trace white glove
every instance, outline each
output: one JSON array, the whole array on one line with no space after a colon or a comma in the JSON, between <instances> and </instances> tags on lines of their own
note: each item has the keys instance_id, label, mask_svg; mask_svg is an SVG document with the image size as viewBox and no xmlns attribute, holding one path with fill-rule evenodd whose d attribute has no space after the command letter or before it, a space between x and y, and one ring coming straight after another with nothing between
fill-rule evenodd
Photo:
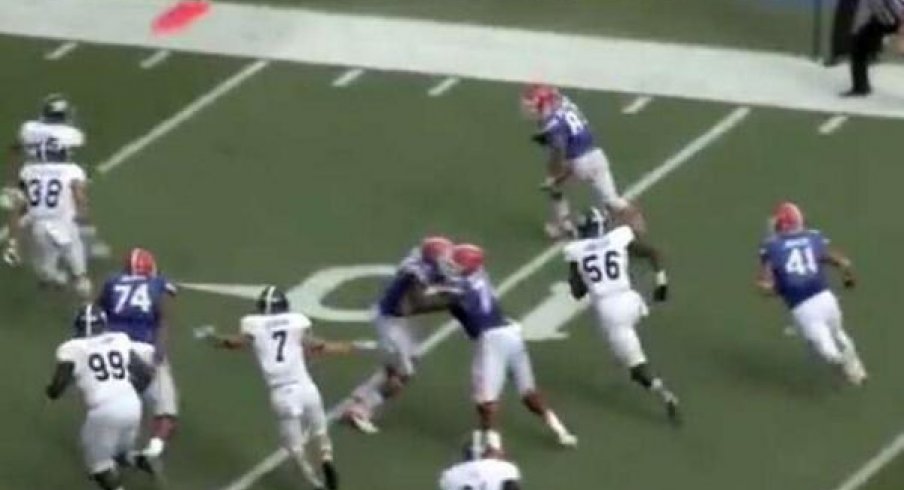
<instances>
[{"instance_id":1,"label":"white glove","mask_svg":"<svg viewBox=\"0 0 904 490\"><path fill-rule=\"evenodd\" d=\"M0 192L0 208L7 210L15 209L19 204L25 200L25 195L20 189L13 187L4 187Z\"/></svg>"},{"instance_id":2,"label":"white glove","mask_svg":"<svg viewBox=\"0 0 904 490\"><path fill-rule=\"evenodd\" d=\"M21 257L19 253L17 243L15 239L9 239L7 242L3 252L3 261L11 267L15 267L21 264Z\"/></svg>"}]
</instances>

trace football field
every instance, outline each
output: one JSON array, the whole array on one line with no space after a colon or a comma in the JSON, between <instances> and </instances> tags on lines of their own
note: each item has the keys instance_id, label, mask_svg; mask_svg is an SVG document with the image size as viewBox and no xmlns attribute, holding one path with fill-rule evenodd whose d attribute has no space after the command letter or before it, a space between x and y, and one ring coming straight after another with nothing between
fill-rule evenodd
<instances>
[{"instance_id":1,"label":"football field","mask_svg":"<svg viewBox=\"0 0 904 490\"><path fill-rule=\"evenodd\" d=\"M166 276L181 284L170 348L182 406L179 432L165 459L169 490L303 489L293 469L281 463L267 395L251 356L214 350L192 338L192 327L211 324L230 331L251 307L255 286L271 282L287 288L323 338L373 339L366 313L390 267L423 235L436 232L483 245L507 312L527 326L536 375L549 401L581 441L577 450L561 450L511 393L505 400L502 429L508 454L521 466L529 489L700 490L896 490L904 483L904 463L895 458L904 421L900 349L904 336L892 313L901 294L897 252L904 237L895 196L902 178L899 119L830 114L597 90L565 90L589 117L609 156L619 187L643 206L653 239L665 252L673 293L668 304L656 305L641 330L648 356L682 399L687 424L672 429L656 401L633 385L611 358L588 313L556 292L567 271L555 248L541 233L547 206L539 190L543 154L527 140L532 128L517 113L520 85L459 77L298 63L82 43L66 49L60 40L0 36L0 57L16 69L0 71L7 95L0 107L0 134L12 138L20 121L34 116L43 95L61 90L75 103L89 143L78 157L93 169L92 214L115 257L92 265L97 280L119 267L117 256L136 244L153 250ZM78 456L77 431L83 414L76 396L50 406L42 397L56 345L68 337L74 301L65 294L38 291L29 270L0 269L0 366L5 367L0 480L1 488L90 488ZM428 341L418 377L401 399L386 408L378 435L365 436L337 423L333 428L338 468L347 489L404 490L434 488L438 472L456 459L461 441L476 421L469 398L470 344L441 314L419 321L418 332ZM849 329L872 376L864 388L850 388L831 375L785 328L790 321L776 300L762 298L752 284L767 215L782 198L799 202L810 220L853 258L860 287L839 293ZM377 366L375 354L319 359L311 366L329 408L337 407ZM128 475L127 489L154 488L142 475ZM864 484L856 472L872 461L878 474ZM587 204L586 188L569 189L577 204ZM635 280L644 291L652 280L640 267Z\"/></svg>"}]
</instances>

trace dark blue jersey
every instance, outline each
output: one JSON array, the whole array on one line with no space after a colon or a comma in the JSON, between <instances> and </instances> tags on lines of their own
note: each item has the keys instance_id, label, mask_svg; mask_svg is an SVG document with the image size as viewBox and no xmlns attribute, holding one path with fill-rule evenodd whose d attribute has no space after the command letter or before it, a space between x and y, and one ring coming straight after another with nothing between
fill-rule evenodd
<instances>
[{"instance_id":1,"label":"dark blue jersey","mask_svg":"<svg viewBox=\"0 0 904 490\"><path fill-rule=\"evenodd\" d=\"M402 304L409 291L414 287L433 284L442 280L437 264L423 259L419 248L414 248L401 262L395 274L386 285L377 303L378 313L385 316L402 316Z\"/></svg>"},{"instance_id":2,"label":"dark blue jersey","mask_svg":"<svg viewBox=\"0 0 904 490\"><path fill-rule=\"evenodd\" d=\"M472 339L478 339L485 331L495 328L506 326L512 323L504 314L499 300L486 273L481 271L459 280L453 284L461 290L457 294L449 309L451 315L460 323L468 337Z\"/></svg>"},{"instance_id":3,"label":"dark blue jersey","mask_svg":"<svg viewBox=\"0 0 904 490\"><path fill-rule=\"evenodd\" d=\"M766 239L759 250L762 263L767 264L772 271L776 291L789 308L793 308L810 298L829 289L825 274L823 262L828 252L828 240L817 230L804 230L797 233L777 234Z\"/></svg>"},{"instance_id":4,"label":"dark blue jersey","mask_svg":"<svg viewBox=\"0 0 904 490\"><path fill-rule=\"evenodd\" d=\"M149 277L125 274L111 276L104 284L100 297L100 304L107 315L110 330L126 333L132 341L150 343L154 343L161 323L161 305L166 295L175 295L176 287L161 276Z\"/></svg>"},{"instance_id":5,"label":"dark blue jersey","mask_svg":"<svg viewBox=\"0 0 904 490\"><path fill-rule=\"evenodd\" d=\"M543 136L546 144L563 152L568 160L576 159L597 148L588 122L576 105L570 102L567 98L563 98L562 105L541 121L539 134Z\"/></svg>"}]
</instances>

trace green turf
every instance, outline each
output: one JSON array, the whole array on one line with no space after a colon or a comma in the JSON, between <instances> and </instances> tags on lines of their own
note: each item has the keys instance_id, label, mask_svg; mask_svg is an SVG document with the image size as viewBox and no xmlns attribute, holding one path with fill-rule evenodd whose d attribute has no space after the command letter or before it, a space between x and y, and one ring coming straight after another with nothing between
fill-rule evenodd
<instances>
[{"instance_id":1,"label":"green turf","mask_svg":"<svg viewBox=\"0 0 904 490\"><path fill-rule=\"evenodd\" d=\"M510 395L501 421L508 449L524 470L530 488L579 488L739 490L760 489L830 490L901 429L895 408L904 402L894 376L904 367L895 350L903 335L887 318L899 296L894 261L904 231L897 223L896 186L902 176L895 137L902 123L852 119L833 137L815 132L823 116L757 108L746 121L640 198L655 240L666 250L674 301L656 309L642 330L649 356L686 402L688 425L677 431L668 427L658 406L627 381L599 340L589 313L568 325L569 339L531 345L538 377L551 402L582 440L578 451L561 451ZM394 263L421 234L439 231L486 245L494 279L501 280L548 246L538 227L547 211L538 187L543 155L527 141L529 125L518 117L516 86L465 80L442 98L427 97L434 77L371 72L344 90L329 86L342 69L275 64L93 185L94 216L118 252L138 243L154 250L165 272L179 281L294 285L314 271L337 265ZM44 92L59 87L71 94L90 133L86 160L98 162L233 72L242 61L177 55L149 73L137 68L142 51L82 46L58 63L40 57L55 44L0 38L0 53L15 61L18 72L0 72L0 80L18 95L0 107L0 129L10 135ZM192 340L189 328L210 322L229 330L250 302L187 290L179 297L172 352L183 403L182 427L166 463L172 489L220 488L274 450L277 438L265 391L250 356L212 350ZM72 301L62 294L38 294L27 270L0 270L0 350L6 405L0 483L3 488L86 488L75 440L81 412L74 397L49 407L40 399L55 345L66 337ZM776 301L759 297L752 286L756 249L768 210L781 198L798 199L812 220L853 256L862 280L860 289L840 295L851 328L873 377L862 391L841 385L795 340L781 335L787 321ZM468 397L469 344L458 334L424 361L416 384L382 417L383 433L369 439L340 426L334 429L338 459L347 488L411 490L431 487L439 470L455 457L460 440L475 421ZM623 190L734 109L720 104L659 99L637 116L620 115L626 96L586 91L570 94L586 111L604 143ZM372 355L320 360L312 367L328 405L342 398L376 366ZM562 264L555 259L503 299L516 319L531 309L562 276ZM362 281L328 299L336 304L366 307L378 293L376 281ZM372 336L369 325L317 322L322 336L345 338ZM297 477L283 466L253 488L280 490L298 487ZM901 466L897 461L878 476L871 490L891 490L901 485ZM111 261L95 266L98 278L116 267ZM439 316L423 320L423 333L445 319ZM136 475L128 488L152 488ZM92 83L85 73L102 74L103 85Z\"/></svg>"}]
</instances>

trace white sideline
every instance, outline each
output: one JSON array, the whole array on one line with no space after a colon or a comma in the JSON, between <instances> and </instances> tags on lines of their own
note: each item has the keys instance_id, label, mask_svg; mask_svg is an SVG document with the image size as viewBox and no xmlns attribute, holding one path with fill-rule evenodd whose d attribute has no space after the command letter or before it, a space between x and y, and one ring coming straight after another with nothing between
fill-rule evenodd
<instances>
[{"instance_id":1,"label":"white sideline","mask_svg":"<svg viewBox=\"0 0 904 490\"><path fill-rule=\"evenodd\" d=\"M716 141L741 122L750 114L750 108L740 106L732 111L704 133L696 138L660 165L646 174L623 193L628 200L637 198L704 149ZM559 255L561 246L557 244L549 247L504 279L498 286L498 295L505 295L543 267L551 260ZM286 459L287 455L284 450L280 449L269 455L243 475L219 490L246 490L260 478L274 469ZM423 357L440 345L459 329L458 324L454 321L447 321L423 342L419 346L418 352ZM347 398L330 409L328 417L331 422L336 420L342 413L350 400ZM377 371L355 390L375 382L380 378Z\"/></svg>"}]
</instances>

